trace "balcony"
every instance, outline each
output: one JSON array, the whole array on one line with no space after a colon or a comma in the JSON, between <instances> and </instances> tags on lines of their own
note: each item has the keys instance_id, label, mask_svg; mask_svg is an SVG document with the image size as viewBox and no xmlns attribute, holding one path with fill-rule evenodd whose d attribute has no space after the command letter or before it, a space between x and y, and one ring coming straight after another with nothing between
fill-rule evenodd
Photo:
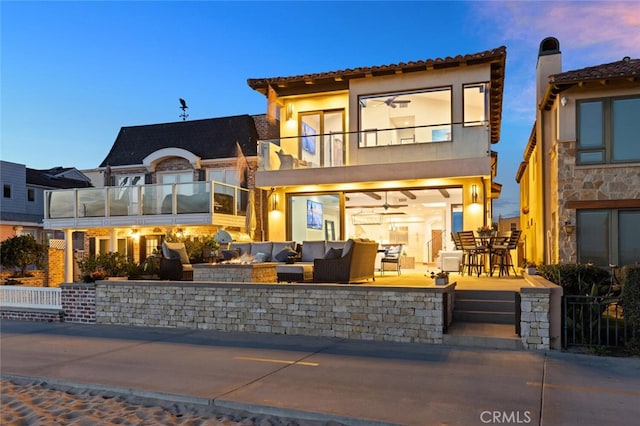
<instances>
[{"instance_id":1,"label":"balcony","mask_svg":"<svg viewBox=\"0 0 640 426\"><path fill-rule=\"evenodd\" d=\"M247 189L212 181L171 184L155 184L136 186L93 188L45 191L45 210L44 227L48 229L81 228L95 228L116 226L145 225L216 224L222 226L244 226L249 193Z\"/></svg>"},{"instance_id":2,"label":"balcony","mask_svg":"<svg viewBox=\"0 0 640 426\"><path fill-rule=\"evenodd\" d=\"M279 139L263 140L258 142L259 171L266 171L385 164L402 163L414 161L430 161L479 157L485 156L490 146L489 127L486 121L476 123L451 123L425 126L397 127L385 129L370 129L362 131L284 137Z\"/></svg>"},{"instance_id":3,"label":"balcony","mask_svg":"<svg viewBox=\"0 0 640 426\"><path fill-rule=\"evenodd\" d=\"M354 132L333 133L309 136L296 136L258 142L258 171L256 175L256 187L271 187L301 185L331 185L362 182L450 178L473 176L491 176L491 153L490 127L487 122L471 123L450 123L437 125L376 129ZM325 169L321 174L318 169Z\"/></svg>"}]
</instances>

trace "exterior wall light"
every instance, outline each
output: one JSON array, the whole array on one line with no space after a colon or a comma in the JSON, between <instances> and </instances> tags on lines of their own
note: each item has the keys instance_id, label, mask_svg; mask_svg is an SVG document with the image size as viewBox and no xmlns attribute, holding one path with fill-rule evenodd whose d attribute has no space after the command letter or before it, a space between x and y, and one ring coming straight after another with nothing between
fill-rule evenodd
<instances>
[{"instance_id":1,"label":"exterior wall light","mask_svg":"<svg viewBox=\"0 0 640 426\"><path fill-rule=\"evenodd\" d=\"M294 108L293 104L289 103L288 105L287 103L285 114L286 121L288 121L293 120Z\"/></svg>"},{"instance_id":2,"label":"exterior wall light","mask_svg":"<svg viewBox=\"0 0 640 426\"><path fill-rule=\"evenodd\" d=\"M478 202L478 189L476 184L473 184L471 187L471 192L472 204L477 204Z\"/></svg>"},{"instance_id":3,"label":"exterior wall light","mask_svg":"<svg viewBox=\"0 0 640 426\"><path fill-rule=\"evenodd\" d=\"M563 230L567 236L571 236L573 233L575 229L575 225L571 224L571 222L567 221L562 226L562 228Z\"/></svg>"},{"instance_id":4,"label":"exterior wall light","mask_svg":"<svg viewBox=\"0 0 640 426\"><path fill-rule=\"evenodd\" d=\"M272 193L271 196L271 210L274 211L278 210L278 196L276 193Z\"/></svg>"},{"instance_id":5,"label":"exterior wall light","mask_svg":"<svg viewBox=\"0 0 640 426\"><path fill-rule=\"evenodd\" d=\"M566 105L568 101L566 97L564 96L562 96L560 100L560 103L562 107L566 106Z\"/></svg>"}]
</instances>

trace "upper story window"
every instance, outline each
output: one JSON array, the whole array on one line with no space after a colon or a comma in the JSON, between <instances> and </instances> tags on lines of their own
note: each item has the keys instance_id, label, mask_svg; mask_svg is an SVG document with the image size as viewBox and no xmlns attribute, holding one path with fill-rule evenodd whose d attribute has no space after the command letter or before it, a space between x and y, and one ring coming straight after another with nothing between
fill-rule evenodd
<instances>
[{"instance_id":1,"label":"upper story window","mask_svg":"<svg viewBox=\"0 0 640 426\"><path fill-rule=\"evenodd\" d=\"M11 185L9 184L4 184L3 187L3 198L11 198Z\"/></svg>"},{"instance_id":2,"label":"upper story window","mask_svg":"<svg viewBox=\"0 0 640 426\"><path fill-rule=\"evenodd\" d=\"M140 174L135 174L133 175L118 175L114 176L115 178L115 186L120 186L122 187L127 186L131 186L140 185L144 184L144 175Z\"/></svg>"},{"instance_id":3,"label":"upper story window","mask_svg":"<svg viewBox=\"0 0 640 426\"><path fill-rule=\"evenodd\" d=\"M238 169L234 168L222 168L218 169L207 169L208 176L208 180L213 181L229 184L229 185L240 186Z\"/></svg>"},{"instance_id":4,"label":"upper story window","mask_svg":"<svg viewBox=\"0 0 640 426\"><path fill-rule=\"evenodd\" d=\"M35 202L35 189L31 188L28 188L27 191L27 198L28 202Z\"/></svg>"},{"instance_id":5,"label":"upper story window","mask_svg":"<svg viewBox=\"0 0 640 426\"><path fill-rule=\"evenodd\" d=\"M463 86L463 115L464 126L476 126L486 124L488 115L488 83L476 83L474 84L467 84Z\"/></svg>"},{"instance_id":6,"label":"upper story window","mask_svg":"<svg viewBox=\"0 0 640 426\"><path fill-rule=\"evenodd\" d=\"M369 147L390 145L452 141L452 91L450 87L445 87L413 92L399 92L359 97L360 126L360 133L359 147Z\"/></svg>"},{"instance_id":7,"label":"upper story window","mask_svg":"<svg viewBox=\"0 0 640 426\"><path fill-rule=\"evenodd\" d=\"M634 162L640 161L640 144L637 137L640 133L640 97L628 97L624 98L609 98L581 101L577 103L577 164L596 164Z\"/></svg>"}]
</instances>

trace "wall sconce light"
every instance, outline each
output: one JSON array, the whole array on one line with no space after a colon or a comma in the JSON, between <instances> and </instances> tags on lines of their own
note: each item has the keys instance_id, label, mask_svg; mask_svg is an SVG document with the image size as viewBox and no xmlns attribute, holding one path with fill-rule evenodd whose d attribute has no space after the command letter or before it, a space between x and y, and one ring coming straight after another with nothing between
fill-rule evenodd
<instances>
[{"instance_id":1,"label":"wall sconce light","mask_svg":"<svg viewBox=\"0 0 640 426\"><path fill-rule=\"evenodd\" d=\"M271 210L274 211L278 210L278 196L276 193L272 193L271 198Z\"/></svg>"},{"instance_id":2,"label":"wall sconce light","mask_svg":"<svg viewBox=\"0 0 640 426\"><path fill-rule=\"evenodd\" d=\"M472 204L477 204L478 202L478 189L476 184L473 184L471 187L471 192Z\"/></svg>"},{"instance_id":3,"label":"wall sconce light","mask_svg":"<svg viewBox=\"0 0 640 426\"><path fill-rule=\"evenodd\" d=\"M575 229L575 225L571 224L571 222L567 221L562 226L562 228L563 230L567 236L568 236L572 235Z\"/></svg>"},{"instance_id":4,"label":"wall sconce light","mask_svg":"<svg viewBox=\"0 0 640 426\"><path fill-rule=\"evenodd\" d=\"M285 114L286 121L288 121L293 120L294 108L293 104L289 103L288 105L287 103Z\"/></svg>"},{"instance_id":5,"label":"wall sconce light","mask_svg":"<svg viewBox=\"0 0 640 426\"><path fill-rule=\"evenodd\" d=\"M566 97L564 96L562 96L560 100L560 103L562 107L566 106L566 105L568 101Z\"/></svg>"}]
</instances>

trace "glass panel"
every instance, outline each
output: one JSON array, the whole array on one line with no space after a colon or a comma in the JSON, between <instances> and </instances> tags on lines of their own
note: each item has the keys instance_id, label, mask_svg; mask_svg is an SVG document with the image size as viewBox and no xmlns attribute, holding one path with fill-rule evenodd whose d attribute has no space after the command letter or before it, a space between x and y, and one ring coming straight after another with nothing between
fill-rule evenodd
<instances>
[{"instance_id":1,"label":"glass panel","mask_svg":"<svg viewBox=\"0 0 640 426\"><path fill-rule=\"evenodd\" d=\"M235 200L234 193L235 195L234 187L217 183L214 183L214 212L216 213L233 215L235 211Z\"/></svg>"},{"instance_id":2,"label":"glass panel","mask_svg":"<svg viewBox=\"0 0 640 426\"><path fill-rule=\"evenodd\" d=\"M324 112L324 126L323 133L325 133L323 147L324 145L324 151L323 166L339 166L343 165L343 156L344 150L343 145L344 141L343 124L343 115L341 111L339 112Z\"/></svg>"},{"instance_id":3,"label":"glass panel","mask_svg":"<svg viewBox=\"0 0 640 426\"><path fill-rule=\"evenodd\" d=\"M603 146L603 107L602 102L580 102L578 105L579 122L578 135L578 148L598 147Z\"/></svg>"},{"instance_id":4,"label":"glass panel","mask_svg":"<svg viewBox=\"0 0 640 426\"><path fill-rule=\"evenodd\" d=\"M166 214L171 214L173 210L173 198L170 192L172 185L166 185L169 188L169 194L165 195L163 192L163 188L165 185L145 185L143 188L143 215L153 215L165 213Z\"/></svg>"},{"instance_id":5,"label":"glass panel","mask_svg":"<svg viewBox=\"0 0 640 426\"><path fill-rule=\"evenodd\" d=\"M487 116L486 100L487 98L487 83L479 83L481 84L464 85L464 120L465 126L472 126L484 124Z\"/></svg>"},{"instance_id":6,"label":"glass panel","mask_svg":"<svg viewBox=\"0 0 640 426\"><path fill-rule=\"evenodd\" d=\"M610 260L609 243L610 239L609 230L609 211L603 210L578 210L577 215L578 260L579 263L586 263L590 262L600 266L607 266Z\"/></svg>"},{"instance_id":7,"label":"glass panel","mask_svg":"<svg viewBox=\"0 0 640 426\"><path fill-rule=\"evenodd\" d=\"M620 211L618 217L618 262L619 266L633 264L640 261L640 211Z\"/></svg>"},{"instance_id":8,"label":"glass panel","mask_svg":"<svg viewBox=\"0 0 640 426\"><path fill-rule=\"evenodd\" d=\"M451 88L441 88L421 92L399 93L360 97L359 101L360 117L359 129L366 132L360 141L360 147L432 142L439 141L451 141ZM376 135L375 139L369 136L372 130Z\"/></svg>"},{"instance_id":9,"label":"glass panel","mask_svg":"<svg viewBox=\"0 0 640 426\"><path fill-rule=\"evenodd\" d=\"M105 210L105 191L102 187L98 189L78 189L78 217L103 217L106 215Z\"/></svg>"},{"instance_id":10,"label":"glass panel","mask_svg":"<svg viewBox=\"0 0 640 426\"><path fill-rule=\"evenodd\" d=\"M194 182L192 183L182 183L176 185L176 201L177 203L176 210L178 214L199 213L210 213L210 194L208 182Z\"/></svg>"},{"instance_id":11,"label":"glass panel","mask_svg":"<svg viewBox=\"0 0 640 426\"><path fill-rule=\"evenodd\" d=\"M318 135L322 133L321 122L321 115L319 113L315 114L301 115L300 131L299 133L301 137L300 144L300 159L309 163L320 164L321 152L322 147L319 146L320 140ZM289 149L283 146L285 152L292 153L296 157L297 150Z\"/></svg>"},{"instance_id":12,"label":"glass panel","mask_svg":"<svg viewBox=\"0 0 640 426\"><path fill-rule=\"evenodd\" d=\"M640 144L638 139L640 134L640 98L632 99L619 99L613 101L613 121L612 125L613 129L612 142L612 161L627 161L640 160Z\"/></svg>"},{"instance_id":13,"label":"glass panel","mask_svg":"<svg viewBox=\"0 0 640 426\"><path fill-rule=\"evenodd\" d=\"M109 205L109 216L125 216L130 213L135 215L139 214L138 209L139 204L137 201L139 197L138 187L125 186L123 187L108 187ZM132 211L129 211L130 207Z\"/></svg>"},{"instance_id":14,"label":"glass panel","mask_svg":"<svg viewBox=\"0 0 640 426\"><path fill-rule=\"evenodd\" d=\"M327 195L313 195L291 196L289 199L289 207L291 222L291 239L298 242L317 240L338 240L342 239L340 234L341 224L340 203L338 194L329 194Z\"/></svg>"},{"instance_id":15,"label":"glass panel","mask_svg":"<svg viewBox=\"0 0 640 426\"><path fill-rule=\"evenodd\" d=\"M604 162L604 151L591 151L587 152L578 152L579 163L600 163Z\"/></svg>"}]
</instances>

